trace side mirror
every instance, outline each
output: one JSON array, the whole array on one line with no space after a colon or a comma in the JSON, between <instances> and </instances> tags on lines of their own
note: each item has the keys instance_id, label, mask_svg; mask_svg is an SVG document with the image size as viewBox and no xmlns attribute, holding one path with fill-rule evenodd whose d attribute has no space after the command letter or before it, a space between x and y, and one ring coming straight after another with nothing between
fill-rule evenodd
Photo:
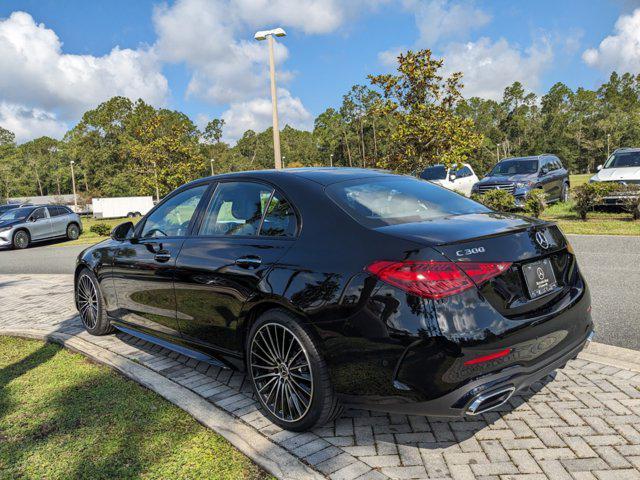
<instances>
[{"instance_id":1,"label":"side mirror","mask_svg":"<svg viewBox=\"0 0 640 480\"><path fill-rule=\"evenodd\" d=\"M28 218L28 222L35 222L39 219L33 216Z\"/></svg>"},{"instance_id":2,"label":"side mirror","mask_svg":"<svg viewBox=\"0 0 640 480\"><path fill-rule=\"evenodd\" d=\"M545 167L544 166L541 170L540 169L539 176L543 176L547 174L548 173L548 169Z\"/></svg>"},{"instance_id":3,"label":"side mirror","mask_svg":"<svg viewBox=\"0 0 640 480\"><path fill-rule=\"evenodd\" d=\"M597 172L598 171L602 170L603 166L604 165L598 165L596 168Z\"/></svg>"},{"instance_id":4,"label":"side mirror","mask_svg":"<svg viewBox=\"0 0 640 480\"><path fill-rule=\"evenodd\" d=\"M456 180L457 177L455 173L451 173L449 176L449 180L452 182Z\"/></svg>"},{"instance_id":5,"label":"side mirror","mask_svg":"<svg viewBox=\"0 0 640 480\"><path fill-rule=\"evenodd\" d=\"M113 240L122 241L133 238L134 224L129 221L118 225L112 230L110 235Z\"/></svg>"}]
</instances>

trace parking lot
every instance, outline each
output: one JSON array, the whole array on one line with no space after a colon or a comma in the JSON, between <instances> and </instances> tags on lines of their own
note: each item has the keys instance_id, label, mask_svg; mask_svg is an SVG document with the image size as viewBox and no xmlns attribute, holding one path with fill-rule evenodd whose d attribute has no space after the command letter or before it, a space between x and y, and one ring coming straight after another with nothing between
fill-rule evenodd
<instances>
[{"instance_id":1,"label":"parking lot","mask_svg":"<svg viewBox=\"0 0 640 480\"><path fill-rule=\"evenodd\" d=\"M595 322L598 342L621 347L640 350L640 309L637 302L640 297L640 237L635 237L596 235L568 235L577 255L579 264L587 279L591 292L593 307L593 317ZM0 251L0 274L66 274L73 273L77 256L87 245L63 246L47 244L20 251Z\"/></svg>"},{"instance_id":2,"label":"parking lot","mask_svg":"<svg viewBox=\"0 0 640 480\"><path fill-rule=\"evenodd\" d=\"M266 466L280 478L382 479L435 478L462 480L480 478L487 480L535 479L599 480L640 478L640 433L636 428L640 419L640 370L587 359L573 360L557 374L512 397L507 404L497 410L464 419L447 419L378 413L362 410L347 410L340 418L310 432L300 433L283 430L271 423L260 411L249 382L243 374L194 360L122 333L100 337L88 335L83 328L73 306L72 275L0 275L0 304L4 307L0 320L0 334L19 335L57 341L117 370L152 389L187 411L205 425L225 433L236 446Z\"/></svg>"}]
</instances>

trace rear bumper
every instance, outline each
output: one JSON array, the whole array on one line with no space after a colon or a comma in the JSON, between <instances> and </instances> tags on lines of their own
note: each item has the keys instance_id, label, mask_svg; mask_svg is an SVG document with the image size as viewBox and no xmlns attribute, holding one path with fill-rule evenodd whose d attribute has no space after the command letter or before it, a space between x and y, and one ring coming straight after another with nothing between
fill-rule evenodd
<instances>
[{"instance_id":1,"label":"rear bumper","mask_svg":"<svg viewBox=\"0 0 640 480\"><path fill-rule=\"evenodd\" d=\"M550 358L546 358L545 362L526 367L515 365L493 374L487 375L467 383L463 386L439 398L421 402L413 402L409 401L398 403L398 398L388 399L388 404L383 398L373 399L371 403L350 403L355 407L400 414L419 415L427 415L437 417L460 417L473 414L470 409L480 396L488 397L495 393L507 392L505 401L512 395L524 390L531 385L547 376L554 371L565 366L568 361L576 357L594 335L591 328L588 333L577 342Z\"/></svg>"}]
</instances>

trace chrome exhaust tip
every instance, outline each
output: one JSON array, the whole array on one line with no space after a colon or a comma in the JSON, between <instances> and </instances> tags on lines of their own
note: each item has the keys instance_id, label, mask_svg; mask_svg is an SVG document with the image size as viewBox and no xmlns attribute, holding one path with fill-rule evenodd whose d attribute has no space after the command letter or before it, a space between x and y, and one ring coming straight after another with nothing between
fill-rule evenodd
<instances>
[{"instance_id":1,"label":"chrome exhaust tip","mask_svg":"<svg viewBox=\"0 0 640 480\"><path fill-rule=\"evenodd\" d=\"M515 387L508 387L502 389L478 395L471 403L467 409L466 414L471 416L478 415L498 407L508 401L515 391Z\"/></svg>"}]
</instances>

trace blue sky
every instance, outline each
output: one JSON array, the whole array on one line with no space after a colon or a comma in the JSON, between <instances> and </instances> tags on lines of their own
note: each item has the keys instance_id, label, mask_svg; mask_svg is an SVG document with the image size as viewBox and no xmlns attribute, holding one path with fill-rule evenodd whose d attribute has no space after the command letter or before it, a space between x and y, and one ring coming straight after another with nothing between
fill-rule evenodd
<instances>
[{"instance_id":1,"label":"blue sky","mask_svg":"<svg viewBox=\"0 0 640 480\"><path fill-rule=\"evenodd\" d=\"M282 25L289 33L277 50L282 122L309 129L315 116L327 107L339 105L342 96L354 83L365 83L367 74L391 71L397 50L428 47L445 58L445 70L463 70L467 94L498 98L506 85L518 79L538 94L560 80L572 87L593 88L605 81L612 69L640 72L640 1L604 0L509 1L451 0L186 0L163 2L150 0L95 2L68 0L6 0L0 3L0 94L0 124L13 130L22 141L44 134L59 136L76 122L83 111L116 94L143 98L151 103L184 111L201 126L210 118L222 116L227 122L226 138L231 141L247 128L262 129L270 123L266 44L252 41L254 30Z\"/></svg>"}]
</instances>

